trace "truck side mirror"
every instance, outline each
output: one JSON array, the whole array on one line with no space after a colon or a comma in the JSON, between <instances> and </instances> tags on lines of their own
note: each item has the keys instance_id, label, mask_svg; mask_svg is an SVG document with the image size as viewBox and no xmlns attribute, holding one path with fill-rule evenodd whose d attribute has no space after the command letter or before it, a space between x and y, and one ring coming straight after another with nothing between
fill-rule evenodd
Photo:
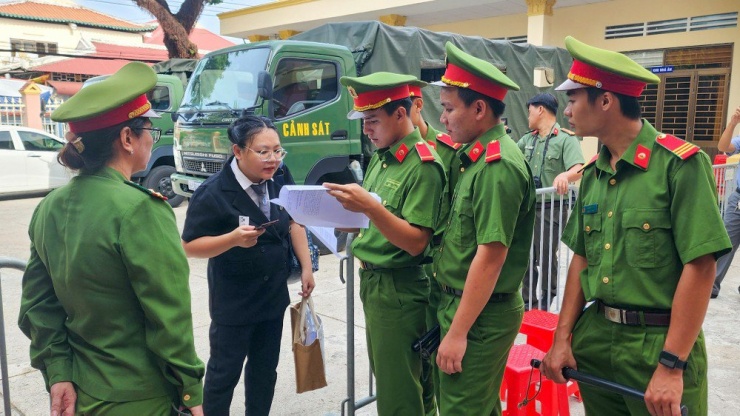
<instances>
[{"instance_id":1,"label":"truck side mirror","mask_svg":"<svg viewBox=\"0 0 740 416\"><path fill-rule=\"evenodd\" d=\"M274 119L274 105L272 96L273 92L273 84L272 79L269 73L265 71L260 71L258 74L257 86L257 90L258 96L268 103L268 116L270 119Z\"/></svg>"},{"instance_id":2,"label":"truck side mirror","mask_svg":"<svg viewBox=\"0 0 740 416\"><path fill-rule=\"evenodd\" d=\"M179 114L176 112L172 112L171 114L170 112L170 117L173 123L177 122L178 118L179 118Z\"/></svg>"}]
</instances>

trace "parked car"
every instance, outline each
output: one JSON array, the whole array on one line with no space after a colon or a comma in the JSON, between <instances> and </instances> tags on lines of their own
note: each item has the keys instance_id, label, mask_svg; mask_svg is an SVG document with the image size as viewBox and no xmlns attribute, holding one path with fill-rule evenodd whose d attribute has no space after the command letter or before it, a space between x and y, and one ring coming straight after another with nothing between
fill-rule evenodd
<instances>
[{"instance_id":1,"label":"parked car","mask_svg":"<svg viewBox=\"0 0 740 416\"><path fill-rule=\"evenodd\" d=\"M0 125L0 195L45 191L66 185L74 174L57 162L57 153L65 144L65 140L44 131L32 128Z\"/></svg>"}]
</instances>

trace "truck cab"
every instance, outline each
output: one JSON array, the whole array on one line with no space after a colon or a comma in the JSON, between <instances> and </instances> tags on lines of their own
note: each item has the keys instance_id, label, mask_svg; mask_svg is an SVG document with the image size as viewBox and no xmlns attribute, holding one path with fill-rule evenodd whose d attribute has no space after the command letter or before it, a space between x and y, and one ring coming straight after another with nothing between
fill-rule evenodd
<instances>
[{"instance_id":1,"label":"truck cab","mask_svg":"<svg viewBox=\"0 0 740 416\"><path fill-rule=\"evenodd\" d=\"M281 144L289 152L284 162L290 169L297 184L316 184L328 181L343 183L355 182L361 179L361 167L368 153L363 151L363 142L360 122L345 117L352 107L352 98L345 88L340 88L339 77L346 75L356 76L354 60L349 50L341 46L299 41L269 41L232 47L208 54L199 63L194 71L177 115L174 138L175 160L177 171L172 177L174 192L187 197L209 176L219 171L232 153L226 130L230 123L243 114L253 114L268 117L274 121L281 139Z\"/></svg>"}]
</instances>

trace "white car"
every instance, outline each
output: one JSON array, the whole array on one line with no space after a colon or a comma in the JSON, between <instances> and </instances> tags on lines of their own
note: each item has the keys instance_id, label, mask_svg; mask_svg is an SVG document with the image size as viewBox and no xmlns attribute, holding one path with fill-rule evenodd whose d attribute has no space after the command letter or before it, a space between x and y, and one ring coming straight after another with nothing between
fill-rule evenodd
<instances>
[{"instance_id":1,"label":"white car","mask_svg":"<svg viewBox=\"0 0 740 416\"><path fill-rule=\"evenodd\" d=\"M0 125L0 195L44 191L53 189L64 185L69 182L73 175L71 172L57 162L57 153L65 144L65 140L41 130L26 127L8 126Z\"/></svg>"}]
</instances>

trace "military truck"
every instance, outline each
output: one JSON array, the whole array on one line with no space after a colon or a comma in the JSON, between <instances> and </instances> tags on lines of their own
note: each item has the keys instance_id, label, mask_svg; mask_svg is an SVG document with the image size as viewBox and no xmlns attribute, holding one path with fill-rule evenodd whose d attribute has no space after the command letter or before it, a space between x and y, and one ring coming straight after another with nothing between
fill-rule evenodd
<instances>
[{"instance_id":1,"label":"military truck","mask_svg":"<svg viewBox=\"0 0 740 416\"><path fill-rule=\"evenodd\" d=\"M195 68L176 116L174 150L177 173L172 175L173 188L178 195L189 196L209 176L219 171L232 152L226 133L228 125L243 114L257 114L273 119L288 154L285 160L297 183L318 184L327 181L342 183L361 182L363 169L374 149L362 134L361 120L347 120L346 115L352 107L352 98L346 89L340 88L339 77L346 75L364 75L381 70L411 74L428 81L439 80L444 71L444 44L448 40L477 56L491 61L522 87L520 92L508 94L506 98L509 125L519 137L527 130L527 98L553 87L540 88L533 85L533 74L544 67L552 77L563 80L572 60L565 50L551 47L536 47L446 33L437 33L416 28L397 28L374 22L327 24L288 39L238 45L206 54ZM424 108L426 121L437 125L441 108L438 104L438 89L430 86L423 91L428 104Z\"/></svg>"},{"instance_id":2,"label":"military truck","mask_svg":"<svg viewBox=\"0 0 740 416\"><path fill-rule=\"evenodd\" d=\"M189 76L198 60L186 59L172 59L155 64L153 68L157 74L157 82L154 88L146 94L154 110L162 114L162 118L152 120L153 127L160 128L162 133L159 141L153 145L151 157L145 170L133 174L132 179L145 187L159 192L168 198L168 203L173 207L179 206L186 197L177 194L173 191L170 177L175 171L175 163L173 153L173 145L174 123L170 115L176 112L182 100ZM83 87L102 80L109 76L103 75L86 80Z\"/></svg>"}]
</instances>

